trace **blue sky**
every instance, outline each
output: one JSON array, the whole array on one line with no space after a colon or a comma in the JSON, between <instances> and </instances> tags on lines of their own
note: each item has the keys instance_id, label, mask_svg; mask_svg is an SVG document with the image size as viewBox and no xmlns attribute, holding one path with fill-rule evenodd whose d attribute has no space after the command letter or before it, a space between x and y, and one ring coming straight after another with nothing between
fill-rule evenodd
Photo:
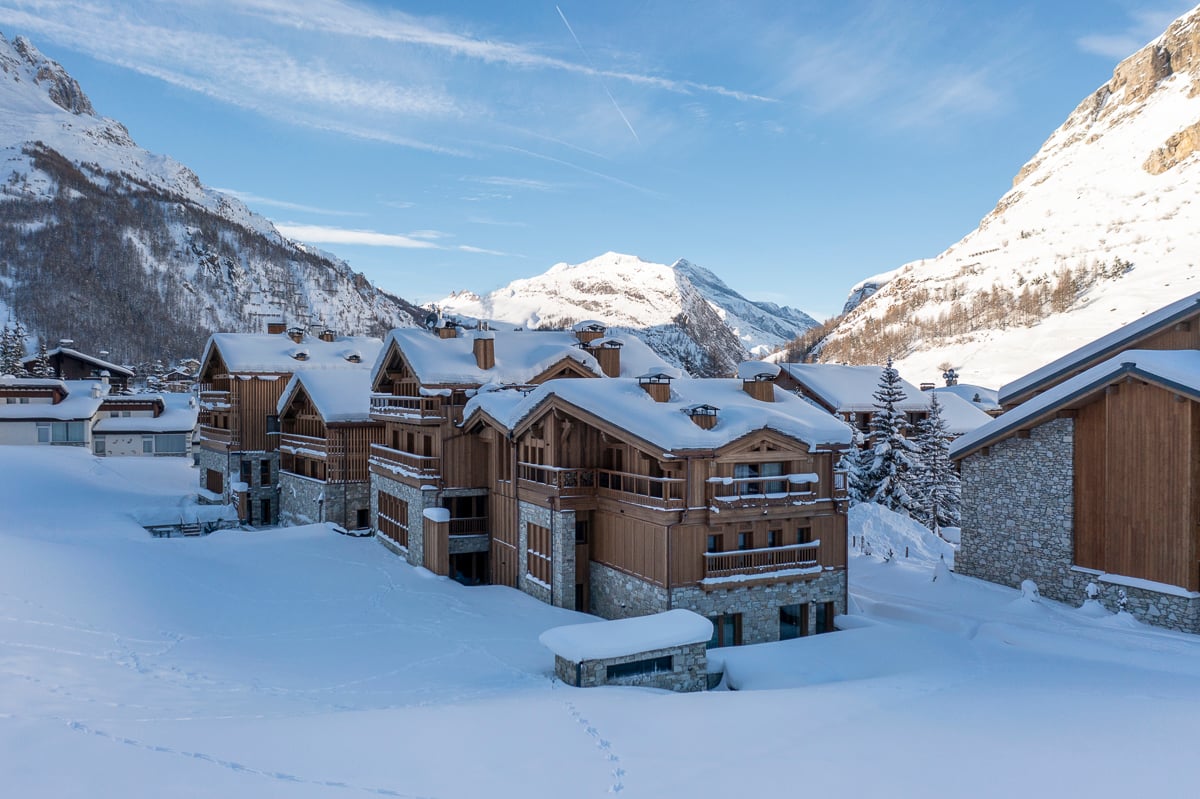
<instances>
[{"instance_id":1,"label":"blue sky","mask_svg":"<svg viewBox=\"0 0 1200 799\"><path fill-rule=\"evenodd\" d=\"M563 261L575 263L614 249L666 264L682 257L709 268L747 297L789 304L823 317L838 311L850 286L863 277L938 253L974 227L1011 183L1011 178L1080 100L1109 78L1116 63L1157 35L1194 3L1165 0L866 2L657 2L342 2L338 0L132 0L116 3L0 0L0 33L26 36L78 78L99 112L124 122L139 145L185 162L209 185L235 193L288 234L340 256L383 288L422 303L462 288L485 292Z\"/></svg>"}]
</instances>

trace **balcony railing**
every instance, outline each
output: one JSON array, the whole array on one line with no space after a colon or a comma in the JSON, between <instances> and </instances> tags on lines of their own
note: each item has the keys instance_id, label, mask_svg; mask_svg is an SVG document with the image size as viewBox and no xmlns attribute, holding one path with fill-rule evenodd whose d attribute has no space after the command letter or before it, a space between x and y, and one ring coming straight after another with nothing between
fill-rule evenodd
<instances>
[{"instance_id":1,"label":"balcony railing","mask_svg":"<svg viewBox=\"0 0 1200 799\"><path fill-rule=\"evenodd\" d=\"M440 458L429 456L419 456L393 449L377 444L372 444L370 448L370 461L392 472L418 480L435 483L441 479L441 469Z\"/></svg>"},{"instance_id":2,"label":"balcony railing","mask_svg":"<svg viewBox=\"0 0 1200 799\"><path fill-rule=\"evenodd\" d=\"M461 517L459 518L451 518L449 522L449 535L453 536L457 536L461 535L466 536L484 534L488 532L488 517Z\"/></svg>"},{"instance_id":3,"label":"balcony railing","mask_svg":"<svg viewBox=\"0 0 1200 799\"><path fill-rule=\"evenodd\" d=\"M199 429L201 440L205 440L218 443L227 444L231 444L233 439L231 430L202 424Z\"/></svg>"},{"instance_id":4,"label":"balcony railing","mask_svg":"<svg viewBox=\"0 0 1200 799\"><path fill-rule=\"evenodd\" d=\"M399 396L387 394L372 394L370 410L373 417L383 417L389 419L416 421L439 421L443 418L441 397Z\"/></svg>"},{"instance_id":5,"label":"balcony railing","mask_svg":"<svg viewBox=\"0 0 1200 799\"><path fill-rule=\"evenodd\" d=\"M740 508L785 505L818 499L819 480L818 475L811 473L739 477L717 476L709 478L708 504L723 508ZM835 496L838 476L842 478L842 497L845 496L844 473L835 473Z\"/></svg>"},{"instance_id":6,"label":"balcony railing","mask_svg":"<svg viewBox=\"0 0 1200 799\"><path fill-rule=\"evenodd\" d=\"M684 509L685 480L679 478L654 477L601 469L576 469L526 463L518 463L518 476L521 480L551 488L564 498L598 495L630 503L668 510Z\"/></svg>"},{"instance_id":7,"label":"balcony railing","mask_svg":"<svg viewBox=\"0 0 1200 799\"><path fill-rule=\"evenodd\" d=\"M283 452L306 455L312 457L326 458L328 452L327 439L291 433L283 433L280 438L279 445L279 450Z\"/></svg>"},{"instance_id":8,"label":"balcony railing","mask_svg":"<svg viewBox=\"0 0 1200 799\"><path fill-rule=\"evenodd\" d=\"M229 410L231 406L230 392L226 391L210 391L201 391L199 398L201 408L215 410Z\"/></svg>"},{"instance_id":9,"label":"balcony railing","mask_svg":"<svg viewBox=\"0 0 1200 799\"><path fill-rule=\"evenodd\" d=\"M725 578L740 575L752 577L761 575L766 576L786 570L820 570L817 556L820 540L814 542L783 546L704 554L705 564L704 579Z\"/></svg>"}]
</instances>

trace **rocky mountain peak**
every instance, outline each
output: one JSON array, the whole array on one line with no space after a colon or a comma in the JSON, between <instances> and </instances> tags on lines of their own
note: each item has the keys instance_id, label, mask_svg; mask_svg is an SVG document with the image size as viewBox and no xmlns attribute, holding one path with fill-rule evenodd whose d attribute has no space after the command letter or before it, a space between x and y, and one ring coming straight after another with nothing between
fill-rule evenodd
<instances>
[{"instance_id":1,"label":"rocky mountain peak","mask_svg":"<svg viewBox=\"0 0 1200 799\"><path fill-rule=\"evenodd\" d=\"M45 56L25 36L17 36L11 46L0 33L0 48L10 49L20 60L16 63L22 64L34 83L44 88L48 96L56 105L73 114L94 116L95 112L90 100L75 79L71 77L61 65ZM8 73L8 65L3 62L14 59L5 59L0 51L0 69Z\"/></svg>"}]
</instances>

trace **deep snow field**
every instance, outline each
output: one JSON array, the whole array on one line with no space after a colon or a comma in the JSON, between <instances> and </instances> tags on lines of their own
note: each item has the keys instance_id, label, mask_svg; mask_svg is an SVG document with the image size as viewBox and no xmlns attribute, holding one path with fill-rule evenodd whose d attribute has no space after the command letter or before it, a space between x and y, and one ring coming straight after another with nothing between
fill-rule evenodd
<instances>
[{"instance_id":1,"label":"deep snow field","mask_svg":"<svg viewBox=\"0 0 1200 799\"><path fill-rule=\"evenodd\" d=\"M775 644L713 651L726 664L729 689L689 695L625 688L573 689L552 679L552 656L536 640L542 630L589 617L549 607L504 587L467 588L409 566L372 540L344 537L321 525L256 532L224 531L202 538L153 539L133 519L191 513L197 475L183 459L95 458L79 449L0 446L0 794L7 797L582 797L618 793L631 797L1001 797L1168 797L1194 795L1200 780L1194 733L1200 718L1200 638L1157 630L1120 617L1022 598L1019 592L950 574L937 564L947 546L895 523L872 508L854 510L851 533L866 536L872 553L851 559L851 612L837 633Z\"/></svg>"}]
</instances>

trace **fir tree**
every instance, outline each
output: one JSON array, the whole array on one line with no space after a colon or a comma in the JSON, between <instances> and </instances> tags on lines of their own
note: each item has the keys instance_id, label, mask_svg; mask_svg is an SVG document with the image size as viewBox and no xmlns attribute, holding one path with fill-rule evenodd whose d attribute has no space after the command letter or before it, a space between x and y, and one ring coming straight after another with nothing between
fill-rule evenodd
<instances>
[{"instance_id":1,"label":"fir tree","mask_svg":"<svg viewBox=\"0 0 1200 799\"><path fill-rule=\"evenodd\" d=\"M47 349L44 340L39 340L39 346L36 359L29 371L36 377L41 378L50 378L54 376L53 372L53 368L50 362Z\"/></svg>"},{"instance_id":2,"label":"fir tree","mask_svg":"<svg viewBox=\"0 0 1200 799\"><path fill-rule=\"evenodd\" d=\"M961 485L958 475L949 457L950 434L936 393L932 393L929 416L918 425L917 444L919 451L919 467L915 473L916 478L914 495L918 498L917 519L939 535L942 527L957 527L960 521Z\"/></svg>"},{"instance_id":3,"label":"fir tree","mask_svg":"<svg viewBox=\"0 0 1200 799\"><path fill-rule=\"evenodd\" d=\"M874 394L876 411L872 417L870 426L873 443L871 450L873 456L865 473L863 483L863 499L885 506L894 511L911 515L918 510L918 503L908 490L909 472L918 468L917 445L906 438L909 427L905 413L897 407L908 398L900 385L901 379L890 358L880 376L880 383Z\"/></svg>"},{"instance_id":4,"label":"fir tree","mask_svg":"<svg viewBox=\"0 0 1200 799\"><path fill-rule=\"evenodd\" d=\"M20 376L24 370L22 363L24 356L24 350L23 331L19 324L15 326L6 323L0 341L0 375Z\"/></svg>"},{"instance_id":5,"label":"fir tree","mask_svg":"<svg viewBox=\"0 0 1200 799\"><path fill-rule=\"evenodd\" d=\"M850 505L855 505L868 500L864 492L865 472L873 456L866 446L862 433L854 430L851 444L843 454L837 468L845 472L848 498Z\"/></svg>"}]
</instances>

